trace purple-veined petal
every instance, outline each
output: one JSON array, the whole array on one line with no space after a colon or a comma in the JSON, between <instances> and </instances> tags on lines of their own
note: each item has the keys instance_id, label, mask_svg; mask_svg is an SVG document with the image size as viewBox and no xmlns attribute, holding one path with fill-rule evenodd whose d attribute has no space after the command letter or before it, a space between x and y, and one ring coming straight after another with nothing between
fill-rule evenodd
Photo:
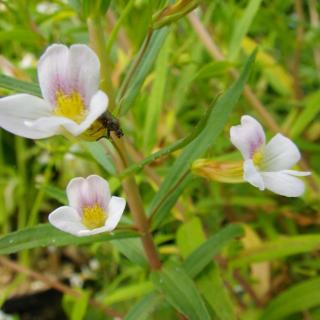
<instances>
[{"instance_id":1,"label":"purple-veined petal","mask_svg":"<svg viewBox=\"0 0 320 320\"><path fill-rule=\"evenodd\" d=\"M55 106L56 94L59 89L66 93L70 93L72 89L69 72L68 73L69 63L69 49L65 45L59 44L54 44L49 46L41 57L38 64L38 77L39 83L43 97L52 104L52 109Z\"/></svg>"},{"instance_id":2,"label":"purple-veined petal","mask_svg":"<svg viewBox=\"0 0 320 320\"><path fill-rule=\"evenodd\" d=\"M95 175L91 175L86 178L78 177L72 179L69 183L67 187L67 195L70 206L76 209L81 216L83 207L90 207L98 204L103 210L107 211L110 198L110 191L109 186L107 181L99 176Z\"/></svg>"},{"instance_id":3,"label":"purple-veined petal","mask_svg":"<svg viewBox=\"0 0 320 320\"><path fill-rule=\"evenodd\" d=\"M302 195L305 191L305 187L304 183L301 179L297 178L291 174L286 171L280 171L276 172L262 172L261 174L263 178L265 184L265 188L277 194L288 197L298 197Z\"/></svg>"},{"instance_id":4,"label":"purple-veined petal","mask_svg":"<svg viewBox=\"0 0 320 320\"><path fill-rule=\"evenodd\" d=\"M71 179L67 186L66 191L67 196L69 204L72 208L73 208L81 215L82 206L82 202L83 198L82 193L83 193L82 188L83 185L87 186L87 182L85 178L80 177L76 177L76 178ZM86 190L83 191L86 192Z\"/></svg>"},{"instance_id":5,"label":"purple-veined petal","mask_svg":"<svg viewBox=\"0 0 320 320\"><path fill-rule=\"evenodd\" d=\"M266 188L265 187L263 179L260 173L256 168L254 165L252 160L250 158L249 160L245 160L243 165L244 173L244 180L248 182L254 186L258 188L262 191Z\"/></svg>"},{"instance_id":6,"label":"purple-veined petal","mask_svg":"<svg viewBox=\"0 0 320 320\"><path fill-rule=\"evenodd\" d=\"M89 106L90 101L93 96L98 90L99 86L100 74L100 63L98 58L94 51L86 45L80 44L75 44L70 47L69 56L69 65L70 79L74 89L80 93L84 100L86 106Z\"/></svg>"},{"instance_id":7,"label":"purple-veined petal","mask_svg":"<svg viewBox=\"0 0 320 320\"><path fill-rule=\"evenodd\" d=\"M241 124L236 126L231 127L230 132L230 138L232 143L235 147L239 149L245 159L248 159L252 157L255 151L265 144L265 136L264 131L260 123L251 116L246 115L241 117Z\"/></svg>"},{"instance_id":8,"label":"purple-veined petal","mask_svg":"<svg viewBox=\"0 0 320 320\"><path fill-rule=\"evenodd\" d=\"M0 99L0 127L14 134L32 139L37 139L46 138L54 135L55 131L45 127L40 129L28 126L28 122L33 122L42 117L48 117L51 113L51 107L48 102L38 97L26 94L17 94Z\"/></svg>"},{"instance_id":9,"label":"purple-veined petal","mask_svg":"<svg viewBox=\"0 0 320 320\"><path fill-rule=\"evenodd\" d=\"M100 204L98 205L106 211L107 211L110 199L110 190L108 182L104 179L97 175L91 175L87 177L88 189L89 187L90 201L94 204Z\"/></svg>"},{"instance_id":10,"label":"purple-veined petal","mask_svg":"<svg viewBox=\"0 0 320 320\"><path fill-rule=\"evenodd\" d=\"M125 199L120 197L112 196L107 210L108 217L106 221L105 226L107 231L111 231L115 229L121 218L125 208L126 204L126 203Z\"/></svg>"},{"instance_id":11,"label":"purple-veined petal","mask_svg":"<svg viewBox=\"0 0 320 320\"><path fill-rule=\"evenodd\" d=\"M264 157L262 165L263 171L267 171L267 172L283 170L291 168L295 164L300 160L301 156L299 151L296 145L289 139L281 134L277 134L269 141L265 148L264 153Z\"/></svg>"},{"instance_id":12,"label":"purple-veined petal","mask_svg":"<svg viewBox=\"0 0 320 320\"><path fill-rule=\"evenodd\" d=\"M59 230L78 236L80 231L84 230L87 228L83 225L82 225L80 217L78 213L74 208L67 206L63 206L58 208L51 213L50 213L48 218L50 223Z\"/></svg>"},{"instance_id":13,"label":"purple-veined petal","mask_svg":"<svg viewBox=\"0 0 320 320\"><path fill-rule=\"evenodd\" d=\"M56 95L58 91L62 92L67 95L74 91L80 93L87 108L92 97L98 90L100 74L100 65L99 60L93 50L87 46L82 44L73 45L69 48L60 44L54 44L49 46L45 52L41 57L38 66L38 74L39 82L43 96L47 100L55 107L56 101Z\"/></svg>"}]
</instances>

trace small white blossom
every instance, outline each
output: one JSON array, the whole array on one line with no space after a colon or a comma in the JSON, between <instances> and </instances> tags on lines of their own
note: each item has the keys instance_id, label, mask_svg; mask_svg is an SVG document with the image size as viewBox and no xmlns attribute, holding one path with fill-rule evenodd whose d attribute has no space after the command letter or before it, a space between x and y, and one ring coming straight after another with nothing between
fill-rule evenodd
<instances>
[{"instance_id":1,"label":"small white blossom","mask_svg":"<svg viewBox=\"0 0 320 320\"><path fill-rule=\"evenodd\" d=\"M296 197L301 196L304 192L305 187L303 181L295 176L307 176L312 173L290 170L289 169L299 161L301 157L300 153L296 145L289 139L281 134L276 134L266 145L264 131L260 123L251 116L246 115L241 117L241 124L236 126L231 127L230 132L231 141L235 147L239 149L244 159L243 169L244 173L243 179L261 190L267 189L278 194L289 197Z\"/></svg>"},{"instance_id":2,"label":"small white blossom","mask_svg":"<svg viewBox=\"0 0 320 320\"><path fill-rule=\"evenodd\" d=\"M42 55L38 64L38 77L43 99L38 97L27 94L19 94L13 95L0 99L0 127L14 134L33 139L40 139L67 132L74 136L78 136L89 128L95 120L99 117L106 111L108 104L108 98L106 94L99 90L100 64L96 55L88 46L80 44L73 45L69 48L61 44L53 44L47 48L44 54Z\"/></svg>"},{"instance_id":3,"label":"small white blossom","mask_svg":"<svg viewBox=\"0 0 320 320\"><path fill-rule=\"evenodd\" d=\"M96 175L92 175L86 178L78 177L71 180L68 185L66 191L69 203L69 206L62 206L53 211L49 216L49 221L54 227L77 236L86 236L114 230L120 220L125 208L126 202L124 198L113 196L111 198L108 182L102 178Z\"/></svg>"}]
</instances>

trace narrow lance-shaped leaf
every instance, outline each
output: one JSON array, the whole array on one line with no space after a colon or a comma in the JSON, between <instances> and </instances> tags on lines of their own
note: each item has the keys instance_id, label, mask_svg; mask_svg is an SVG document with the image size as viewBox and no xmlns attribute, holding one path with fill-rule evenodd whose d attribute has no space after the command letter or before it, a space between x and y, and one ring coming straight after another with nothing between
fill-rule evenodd
<instances>
[{"instance_id":1,"label":"narrow lance-shaped leaf","mask_svg":"<svg viewBox=\"0 0 320 320\"><path fill-rule=\"evenodd\" d=\"M210 320L210 316L207 310L203 300L196 287L193 281L179 264L173 264L163 268L162 271L155 272L151 275L151 279L157 289L165 295L165 299L174 307L189 319L196 320Z\"/></svg>"},{"instance_id":2,"label":"narrow lance-shaped leaf","mask_svg":"<svg viewBox=\"0 0 320 320\"><path fill-rule=\"evenodd\" d=\"M287 319L288 316L298 312L302 312L312 308L320 305L320 276L312 279L298 284L291 287L282 293L272 300L270 304L266 307L259 320L278 320Z\"/></svg>"},{"instance_id":3,"label":"narrow lance-shaped leaf","mask_svg":"<svg viewBox=\"0 0 320 320\"><path fill-rule=\"evenodd\" d=\"M218 254L223 247L230 241L236 237L239 237L243 235L243 228L239 225L229 225L220 231L216 234L212 236L205 242L201 245L191 254L187 258L184 262L183 265L184 268L191 277L195 277L211 262L214 256Z\"/></svg>"},{"instance_id":4,"label":"narrow lance-shaped leaf","mask_svg":"<svg viewBox=\"0 0 320 320\"><path fill-rule=\"evenodd\" d=\"M106 233L93 236L81 237L76 237L64 232L60 231L48 224L41 224L36 226L19 230L0 237L0 254L9 254L18 252L22 250L31 249L40 247L55 246L77 245L94 243L98 242L107 241L118 239L137 237L139 235L134 232L122 232Z\"/></svg>"},{"instance_id":5,"label":"narrow lance-shaped leaf","mask_svg":"<svg viewBox=\"0 0 320 320\"><path fill-rule=\"evenodd\" d=\"M123 115L128 112L138 94L141 87L146 77L150 71L167 36L169 31L167 27L153 32L149 41L144 45L146 49L144 51L143 47L139 52L133 64L127 73L127 75L123 82L121 87L117 96L117 101L120 105L120 114ZM141 54L141 61L139 61ZM137 62L137 68L136 65Z\"/></svg>"},{"instance_id":6,"label":"narrow lance-shaped leaf","mask_svg":"<svg viewBox=\"0 0 320 320\"><path fill-rule=\"evenodd\" d=\"M316 234L312 235L303 235L288 237L280 237L276 240L263 243L255 248L249 249L242 252L236 257L231 260L230 264L235 267L239 267L247 265L255 262L268 261L277 259L289 256L303 253L312 251L318 249L320 245L320 235Z\"/></svg>"}]
</instances>

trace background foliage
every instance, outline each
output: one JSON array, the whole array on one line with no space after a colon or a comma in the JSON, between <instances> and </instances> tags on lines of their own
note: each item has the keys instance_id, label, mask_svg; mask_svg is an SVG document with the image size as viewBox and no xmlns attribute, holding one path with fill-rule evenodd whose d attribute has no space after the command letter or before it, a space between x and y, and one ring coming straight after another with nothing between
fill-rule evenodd
<instances>
[{"instance_id":1,"label":"background foliage","mask_svg":"<svg viewBox=\"0 0 320 320\"><path fill-rule=\"evenodd\" d=\"M0 4L0 92L2 96L18 92L38 93L36 66L38 58L49 44L59 42L67 44L90 42L88 27L93 21L102 27L106 41L103 49L114 93L116 104L113 112L119 119L129 145L130 164L129 171L117 172L109 154L114 150L110 142L72 142L62 137L36 141L26 140L0 130L0 281L0 304L6 313L14 313L18 318L62 319L65 313L69 319L103 319L117 317L125 319L214 319L231 320L320 319L320 237L319 232L320 106L320 4L315 0L176 1L182 4L173 15L161 21L158 13L171 2L158 0L100 1L73 0L68 1L2 0ZM291 199L260 191L247 184L222 184L205 180L190 174L190 166L199 156L222 160L240 160L241 156L229 142L229 127L238 123L242 114L251 114L264 124L268 137L281 130L297 143L304 157L302 168L311 168L314 176L306 181L307 190L303 198ZM132 222L128 208L118 231L113 234L84 238L75 238L57 231L46 224L48 213L67 200L63 189L71 178L95 173L105 177L115 194L122 194L121 182L130 172L135 175L145 208L152 220L153 235L163 262L161 271L151 272L136 231L131 228ZM158 151L163 155L152 162L146 157ZM251 53L258 45L259 49L253 66ZM28 298L40 290L33 303ZM18 294L22 300L13 300ZM198 4L196 10L188 14Z\"/></svg>"}]
</instances>

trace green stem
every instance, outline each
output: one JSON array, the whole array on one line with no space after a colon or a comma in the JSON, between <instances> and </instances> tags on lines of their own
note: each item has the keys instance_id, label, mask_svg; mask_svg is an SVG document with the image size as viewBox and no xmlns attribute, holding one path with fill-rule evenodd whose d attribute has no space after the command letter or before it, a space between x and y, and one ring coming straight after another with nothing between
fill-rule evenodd
<instances>
[{"instance_id":1,"label":"green stem","mask_svg":"<svg viewBox=\"0 0 320 320\"><path fill-rule=\"evenodd\" d=\"M88 26L90 38L91 45L96 52L99 57L101 65L101 87L107 94L109 98L109 103L108 110L112 112L115 108L115 101L114 90L111 78L111 64L106 50L104 32L102 25L101 17L94 17L88 19Z\"/></svg>"},{"instance_id":2,"label":"green stem","mask_svg":"<svg viewBox=\"0 0 320 320\"><path fill-rule=\"evenodd\" d=\"M134 0L130 0L122 12L120 17L117 21L112 31L107 44L106 49L106 53L109 54L113 45L115 39L119 31L122 24L130 12L133 6L134 2Z\"/></svg>"},{"instance_id":3,"label":"green stem","mask_svg":"<svg viewBox=\"0 0 320 320\"><path fill-rule=\"evenodd\" d=\"M36 224L38 219L38 213L43 202L44 197L45 193L45 188L50 180L50 178L52 171L53 166L53 162L50 162L47 166L44 173L44 181L39 190L37 194L30 212L30 214L28 222L28 226L32 226Z\"/></svg>"},{"instance_id":4,"label":"green stem","mask_svg":"<svg viewBox=\"0 0 320 320\"><path fill-rule=\"evenodd\" d=\"M18 229L20 229L26 226L27 216L27 208L26 206L27 204L25 192L26 192L25 184L27 179L26 175L25 156L25 141L23 138L16 136L15 139L16 159L19 179L18 192Z\"/></svg>"},{"instance_id":5,"label":"green stem","mask_svg":"<svg viewBox=\"0 0 320 320\"><path fill-rule=\"evenodd\" d=\"M5 204L4 188L5 188L3 184L2 183L2 178L4 177L0 177L0 224L2 228L3 233L6 233L8 230L9 224L7 212ZM3 138L1 130L0 131L0 168L4 168L5 167L5 163L3 155L4 155L3 148Z\"/></svg>"}]
</instances>

